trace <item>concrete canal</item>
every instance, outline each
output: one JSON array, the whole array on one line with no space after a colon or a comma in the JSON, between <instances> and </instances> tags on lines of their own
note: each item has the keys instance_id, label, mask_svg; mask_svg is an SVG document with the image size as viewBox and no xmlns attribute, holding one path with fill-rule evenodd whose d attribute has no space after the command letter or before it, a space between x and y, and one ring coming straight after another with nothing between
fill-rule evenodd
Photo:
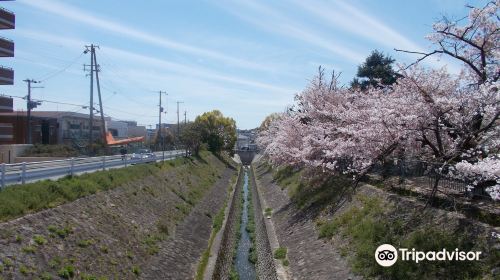
<instances>
[{"instance_id":1,"label":"concrete canal","mask_svg":"<svg viewBox=\"0 0 500 280\"><path fill-rule=\"evenodd\" d=\"M246 167L244 173L243 196L243 205L241 217L240 232L241 237L239 240L237 249L235 262L236 270L239 276L239 280L251 280L256 279L255 265L249 260L250 250L252 243L247 227L249 222L249 215L253 215L253 213L249 213L249 186L248 188L249 180L248 171Z\"/></svg>"}]
</instances>

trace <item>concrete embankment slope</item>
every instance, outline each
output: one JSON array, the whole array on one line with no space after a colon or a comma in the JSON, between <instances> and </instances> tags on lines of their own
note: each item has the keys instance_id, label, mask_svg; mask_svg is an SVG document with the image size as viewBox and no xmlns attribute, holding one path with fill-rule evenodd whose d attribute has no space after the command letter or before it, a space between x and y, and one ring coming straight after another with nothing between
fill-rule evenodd
<instances>
[{"instance_id":1,"label":"concrete embankment slope","mask_svg":"<svg viewBox=\"0 0 500 280\"><path fill-rule=\"evenodd\" d=\"M273 182L272 174L261 168L255 168L257 186L263 201L263 207L272 209L272 218L269 222L276 233L278 245L273 245L274 249L278 246L287 248L287 257L289 260L289 265L286 277L290 279L316 279L320 280L333 279L360 279L352 273L346 261L335 247L324 240L319 239L314 220L305 213L302 213L293 203L287 193L287 190L280 187Z\"/></svg>"},{"instance_id":2,"label":"concrete embankment slope","mask_svg":"<svg viewBox=\"0 0 500 280\"><path fill-rule=\"evenodd\" d=\"M272 213L270 221L276 233L278 246L286 248L286 257L289 261L288 271L291 279L470 279L497 279L500 275L500 246L499 229L495 219L489 219L490 215L466 215L453 209L454 204L435 204L425 207L425 202L404 193L395 193L383 182L376 186L364 182L351 197L339 197L339 189L352 186L352 180L347 176L332 176L324 178L313 177L304 170L287 167L275 168L264 162L254 165L258 191L261 195L262 207ZM459 261L455 260L427 261L416 263L411 260L399 259L393 266L384 268L377 264L374 258L374 251L382 244L392 244L397 248L407 248L428 252L448 251L481 252L481 257L477 260ZM271 249L277 247L271 238Z\"/></svg>"},{"instance_id":3,"label":"concrete embankment slope","mask_svg":"<svg viewBox=\"0 0 500 280\"><path fill-rule=\"evenodd\" d=\"M0 279L193 279L202 252L206 249L212 227L212 219L223 206L232 178L236 174L236 170L228 166L210 154L204 154L202 158L192 159L181 164L168 168L137 181L127 183L112 190L100 192L57 207L32 214L0 224Z\"/></svg>"}]
</instances>

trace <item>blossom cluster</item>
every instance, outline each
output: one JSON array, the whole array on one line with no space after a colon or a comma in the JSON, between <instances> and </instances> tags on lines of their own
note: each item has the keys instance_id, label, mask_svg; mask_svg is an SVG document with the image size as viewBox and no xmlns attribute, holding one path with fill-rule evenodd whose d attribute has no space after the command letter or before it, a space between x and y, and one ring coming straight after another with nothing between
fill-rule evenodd
<instances>
[{"instance_id":1,"label":"blossom cluster","mask_svg":"<svg viewBox=\"0 0 500 280\"><path fill-rule=\"evenodd\" d=\"M322 72L312 80L308 87L296 96L295 105L266 123L257 140L262 151L272 163L305 166L333 173L342 173L364 174L375 164L391 157L409 157L453 166L461 175L477 182L492 181L498 182L487 189L493 198L500 199L500 162L497 156L500 151L500 84L498 80L498 40L487 54L487 62L496 62L496 66L487 65L486 79L482 79L484 74L470 71L470 65L464 65L464 71L458 75L450 75L446 69L427 69L418 65L400 70L401 76L394 85L374 87L363 89L340 87L336 79L326 80ZM470 17L476 19L471 26L482 32L473 33L473 42L490 44L493 34L498 39L498 19L494 15L498 10L500 0L480 11L472 8ZM435 41L449 39L462 40L458 36L468 31L455 25L448 25L446 32L430 37ZM444 30L443 24L436 24L435 31ZM467 46L463 43L461 51L467 52ZM497 31L493 32L492 23ZM488 74L493 68L495 72Z\"/></svg>"}]
</instances>

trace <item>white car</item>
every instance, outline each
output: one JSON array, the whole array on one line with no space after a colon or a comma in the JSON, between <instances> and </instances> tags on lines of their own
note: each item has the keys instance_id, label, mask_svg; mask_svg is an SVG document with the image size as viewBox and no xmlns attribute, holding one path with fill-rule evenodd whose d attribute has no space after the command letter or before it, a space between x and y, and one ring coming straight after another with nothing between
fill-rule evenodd
<instances>
[{"instance_id":1,"label":"white car","mask_svg":"<svg viewBox=\"0 0 500 280\"><path fill-rule=\"evenodd\" d=\"M131 156L131 160L152 161L154 161L156 160L156 156L151 150L147 149L139 149L137 152L132 154Z\"/></svg>"}]
</instances>

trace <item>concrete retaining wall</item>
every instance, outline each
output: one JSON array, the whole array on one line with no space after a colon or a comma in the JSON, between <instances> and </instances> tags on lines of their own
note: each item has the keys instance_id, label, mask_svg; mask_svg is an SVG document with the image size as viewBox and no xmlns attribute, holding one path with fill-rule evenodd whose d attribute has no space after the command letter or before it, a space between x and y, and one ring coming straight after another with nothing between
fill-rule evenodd
<instances>
[{"instance_id":1,"label":"concrete retaining wall","mask_svg":"<svg viewBox=\"0 0 500 280\"><path fill-rule=\"evenodd\" d=\"M228 216L224 227L221 241L212 279L229 279L229 275L233 264L233 252L236 248L236 235L239 230L237 226L237 222L241 213L241 203L239 203L241 199L241 187L243 183L244 172L240 171L240 172L233 197L228 206L229 210Z\"/></svg>"},{"instance_id":2,"label":"concrete retaining wall","mask_svg":"<svg viewBox=\"0 0 500 280\"><path fill-rule=\"evenodd\" d=\"M15 162L15 158L22 154L25 150L32 146L31 144L13 144L9 145L0 145L0 163L13 163Z\"/></svg>"},{"instance_id":3,"label":"concrete retaining wall","mask_svg":"<svg viewBox=\"0 0 500 280\"><path fill-rule=\"evenodd\" d=\"M254 210L256 237L256 243L257 251L258 255L256 268L259 279L264 279L268 280L274 279L278 279L272 251L268 237L265 221L262 209L259 195L255 178L253 171L253 167L249 169L251 179L249 182L251 186L252 195L253 199L252 199Z\"/></svg>"}]
</instances>

